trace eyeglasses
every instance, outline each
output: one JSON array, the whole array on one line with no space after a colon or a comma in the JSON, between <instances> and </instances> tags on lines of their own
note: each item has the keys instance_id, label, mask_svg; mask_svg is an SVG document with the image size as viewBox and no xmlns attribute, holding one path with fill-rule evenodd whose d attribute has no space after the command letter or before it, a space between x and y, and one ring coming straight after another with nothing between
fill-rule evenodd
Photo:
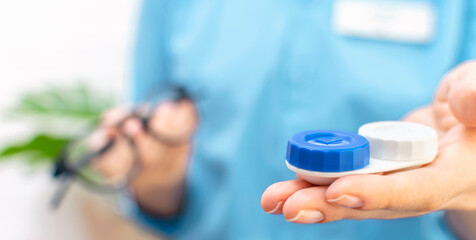
<instances>
[{"instance_id":1,"label":"eyeglasses","mask_svg":"<svg viewBox=\"0 0 476 240\"><path fill-rule=\"evenodd\" d=\"M75 180L78 180L88 188L92 190L104 193L112 193L127 187L138 174L141 169L140 163L141 161L137 145L130 137L122 131L124 123L131 119L137 119L141 122L144 129L153 139L165 145L171 146L175 146L183 144L189 141L188 136L170 137L163 133L155 131L150 127L150 122L157 105L164 101L179 101L185 99L194 99L183 87L177 86L164 86L154 94L153 104L146 109L142 108L133 109L130 113L113 126L119 130L119 135L125 139L130 149L132 160L124 174L112 181L104 176L98 169L94 167L94 162L98 159L103 156L115 146L118 140L115 138L110 138L101 146L95 150L91 150L90 144L94 131L86 131L89 133L67 143L55 161L53 176L59 183L58 187L51 200L51 206L55 209L59 207L66 194Z\"/></svg>"}]
</instances>

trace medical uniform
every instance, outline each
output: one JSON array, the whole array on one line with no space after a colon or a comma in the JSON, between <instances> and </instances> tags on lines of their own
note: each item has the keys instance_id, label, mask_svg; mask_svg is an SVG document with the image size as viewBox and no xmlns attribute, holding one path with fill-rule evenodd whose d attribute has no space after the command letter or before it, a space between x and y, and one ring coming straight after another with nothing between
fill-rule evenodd
<instances>
[{"instance_id":1,"label":"medical uniform","mask_svg":"<svg viewBox=\"0 0 476 240\"><path fill-rule=\"evenodd\" d=\"M411 110L431 102L433 93L441 77L458 63L476 57L476 0L392 1L396 3L423 3L432 6L435 16L434 34L428 42L408 42L389 39L368 38L336 33L332 26L332 18L335 1L327 0L195 0L173 1L145 0L142 5L133 72L133 98L135 102L145 101L148 92L160 83L171 82L185 86L193 93L200 93L197 102L200 118L200 126L194 142L194 148L187 180L187 192L182 213L175 219L160 219L140 210L131 201L125 209L142 225L176 239L454 239L443 220L441 212L413 218L390 220L345 220L324 224L299 225L288 222L281 216L267 214L261 209L260 198L265 189L274 182L294 179L295 175L286 168L284 161L287 139L295 132L312 129L336 129L356 132L359 126L370 121L398 120Z\"/></svg>"}]
</instances>

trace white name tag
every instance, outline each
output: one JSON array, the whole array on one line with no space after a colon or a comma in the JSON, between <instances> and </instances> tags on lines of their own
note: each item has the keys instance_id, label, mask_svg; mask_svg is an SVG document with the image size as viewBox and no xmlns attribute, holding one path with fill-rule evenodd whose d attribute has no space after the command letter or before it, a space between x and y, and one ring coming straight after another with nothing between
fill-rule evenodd
<instances>
[{"instance_id":1,"label":"white name tag","mask_svg":"<svg viewBox=\"0 0 476 240\"><path fill-rule=\"evenodd\" d=\"M435 33L435 11L433 7L430 3L420 2L404 2L365 0L336 0L334 6L332 23L334 31L338 34L359 37L396 41L414 43L426 43L432 40Z\"/></svg>"}]
</instances>

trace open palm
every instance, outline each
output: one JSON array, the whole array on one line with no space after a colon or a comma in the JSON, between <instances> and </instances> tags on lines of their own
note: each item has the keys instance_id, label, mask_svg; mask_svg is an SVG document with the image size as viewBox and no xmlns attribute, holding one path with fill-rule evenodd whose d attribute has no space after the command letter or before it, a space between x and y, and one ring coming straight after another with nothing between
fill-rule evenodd
<instances>
[{"instance_id":1,"label":"open palm","mask_svg":"<svg viewBox=\"0 0 476 240\"><path fill-rule=\"evenodd\" d=\"M372 218L387 219L417 216L433 211L454 209L461 210L471 210L476 209L476 135L476 62L468 62L457 67L444 77L435 95L433 103L429 106L418 109L409 114L404 120L422 123L433 127L439 134L439 153L435 161L419 168L387 174L351 175L339 178L329 186L316 186L300 179L276 183L270 186L263 194L261 204L265 212L273 214L283 214L286 220L297 223L324 223L344 219L365 219Z\"/></svg>"}]
</instances>

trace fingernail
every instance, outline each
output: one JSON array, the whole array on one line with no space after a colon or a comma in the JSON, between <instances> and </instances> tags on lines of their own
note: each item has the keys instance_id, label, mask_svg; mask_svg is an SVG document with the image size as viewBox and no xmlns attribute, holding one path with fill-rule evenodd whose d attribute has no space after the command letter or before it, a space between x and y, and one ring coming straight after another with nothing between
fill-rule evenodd
<instances>
[{"instance_id":1,"label":"fingernail","mask_svg":"<svg viewBox=\"0 0 476 240\"><path fill-rule=\"evenodd\" d=\"M347 195L343 195L338 198L334 199L329 199L326 201L337 204L344 207L351 208L355 208L362 207L363 205L363 201L359 198L352 196Z\"/></svg>"},{"instance_id":2,"label":"fingernail","mask_svg":"<svg viewBox=\"0 0 476 240\"><path fill-rule=\"evenodd\" d=\"M284 202L285 201L279 201L274 209L270 211L265 212L269 214L274 214L278 212L281 208Z\"/></svg>"},{"instance_id":3,"label":"fingernail","mask_svg":"<svg viewBox=\"0 0 476 240\"><path fill-rule=\"evenodd\" d=\"M297 215L297 216L291 219L287 219L287 221L297 223L305 223L303 224L317 223L323 220L324 219L324 215L319 211L315 210L301 210Z\"/></svg>"}]
</instances>

